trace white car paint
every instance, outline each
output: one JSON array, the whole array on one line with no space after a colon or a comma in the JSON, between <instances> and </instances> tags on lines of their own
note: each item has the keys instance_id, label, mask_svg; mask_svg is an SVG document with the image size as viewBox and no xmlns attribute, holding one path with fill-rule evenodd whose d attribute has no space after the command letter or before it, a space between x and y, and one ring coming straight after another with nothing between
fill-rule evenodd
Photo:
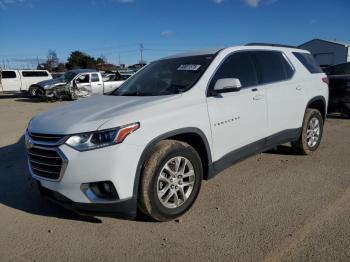
<instances>
[{"instance_id":1,"label":"white car paint","mask_svg":"<svg viewBox=\"0 0 350 262\"><path fill-rule=\"evenodd\" d=\"M132 198L138 163L142 153L150 142L156 138L166 133L183 128L195 128L201 131L208 142L212 161L218 161L231 152L285 130L301 128L305 110L309 101L313 98L320 96L328 102L328 86L321 79L326 76L322 74L310 74L298 60L293 56L292 52L308 52L298 49L268 46L237 46L218 50L216 56L202 76L192 88L184 93L164 96L107 96L93 97L65 105L40 114L32 119L28 126L27 141L30 133L69 135L79 133L113 128L136 122L140 122L140 128L126 138L122 144L102 148L84 152L80 152L65 144L60 145L59 150L68 158L68 164L61 180L57 181L51 181L36 175L32 172L33 177L41 182L42 186L58 192L75 202L84 203L94 203L81 189L81 184L90 182L107 180L113 182L121 200ZM245 88L237 92L224 93L219 97L207 96L207 87L213 75L227 56L237 52L255 50L271 50L283 52L296 71L291 79L275 83ZM209 51L203 51L198 53L177 55L176 57L205 54Z\"/></svg>"},{"instance_id":2,"label":"white car paint","mask_svg":"<svg viewBox=\"0 0 350 262\"><path fill-rule=\"evenodd\" d=\"M27 91L33 85L41 81L53 79L51 75L48 71L44 70L15 70L7 69L5 70L0 71L0 91L6 92L10 92ZM39 73L44 74L41 76L26 76L31 73L33 72L35 73ZM11 77L7 78L1 76L6 73L7 75L11 73Z\"/></svg>"},{"instance_id":3,"label":"white car paint","mask_svg":"<svg viewBox=\"0 0 350 262\"><path fill-rule=\"evenodd\" d=\"M60 78L55 79L51 81L47 81L39 82L38 86L46 91L46 95L49 96L55 88L65 85L72 87L74 85L76 85L78 89L81 88L86 91L86 96L95 95L107 94L118 88L125 80L115 81L108 81L104 82L101 73L97 71L88 69L78 69L76 70L67 71L72 73L77 74L69 82L65 82L68 80L63 80ZM87 77L89 81L87 82L79 82L80 77Z\"/></svg>"}]
</instances>

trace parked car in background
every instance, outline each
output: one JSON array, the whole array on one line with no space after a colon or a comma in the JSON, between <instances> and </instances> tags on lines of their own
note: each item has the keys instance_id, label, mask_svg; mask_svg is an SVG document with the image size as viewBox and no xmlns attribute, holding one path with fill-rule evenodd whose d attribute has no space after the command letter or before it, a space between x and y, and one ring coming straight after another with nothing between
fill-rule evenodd
<instances>
[{"instance_id":1,"label":"parked car in background","mask_svg":"<svg viewBox=\"0 0 350 262\"><path fill-rule=\"evenodd\" d=\"M58 78L62 76L62 74L63 76L65 72L51 72L52 78Z\"/></svg>"},{"instance_id":2,"label":"parked car in background","mask_svg":"<svg viewBox=\"0 0 350 262\"><path fill-rule=\"evenodd\" d=\"M74 100L80 98L87 97L91 95L100 94L107 94L113 91L121 85L125 80L108 79L107 81L103 81L103 78L100 72L92 69L78 69L76 70L72 70L67 72L63 75L57 78L50 80L40 82L36 84L37 91L36 92L37 95L45 99L55 100L56 99L70 99Z\"/></svg>"},{"instance_id":3,"label":"parked car in background","mask_svg":"<svg viewBox=\"0 0 350 262\"><path fill-rule=\"evenodd\" d=\"M66 207L86 215L119 215L136 216L138 207L140 211L158 221L167 221L182 215L193 205L200 190L203 179L210 179L226 168L243 159L290 141L293 149L301 154L310 154L318 149L321 141L328 99L328 83L327 78L308 51L278 46L256 44L249 46L238 46L177 55L152 62L137 73L109 96L95 96L55 108L30 120L25 136L26 145L29 158L29 169L32 176L38 182L41 193Z\"/></svg>"},{"instance_id":4,"label":"parked car in background","mask_svg":"<svg viewBox=\"0 0 350 262\"><path fill-rule=\"evenodd\" d=\"M121 73L120 73L123 79L125 80L132 76L132 75L136 73L132 72L134 73L123 72Z\"/></svg>"},{"instance_id":5,"label":"parked car in background","mask_svg":"<svg viewBox=\"0 0 350 262\"><path fill-rule=\"evenodd\" d=\"M53 79L51 75L48 71L44 70L11 70L8 69L0 71L0 92L29 92L29 94L33 96L36 95L36 90L35 85L39 82L44 80L48 80Z\"/></svg>"},{"instance_id":6,"label":"parked car in background","mask_svg":"<svg viewBox=\"0 0 350 262\"><path fill-rule=\"evenodd\" d=\"M329 104L328 113L341 113L346 114L350 119L350 62L346 63L340 64L325 68L324 71L328 76L329 80L329 87L330 91L329 100Z\"/></svg>"},{"instance_id":7,"label":"parked car in background","mask_svg":"<svg viewBox=\"0 0 350 262\"><path fill-rule=\"evenodd\" d=\"M110 72L102 74L102 78L104 82L117 81L124 81L125 79L118 71L116 72Z\"/></svg>"}]
</instances>

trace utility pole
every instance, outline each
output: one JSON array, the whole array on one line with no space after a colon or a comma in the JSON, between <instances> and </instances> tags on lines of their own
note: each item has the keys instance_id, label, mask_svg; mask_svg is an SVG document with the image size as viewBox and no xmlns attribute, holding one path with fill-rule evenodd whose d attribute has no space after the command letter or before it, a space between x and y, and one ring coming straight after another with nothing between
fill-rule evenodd
<instances>
[{"instance_id":1,"label":"utility pole","mask_svg":"<svg viewBox=\"0 0 350 262\"><path fill-rule=\"evenodd\" d=\"M143 63L143 53L144 47L142 43L140 45L140 63Z\"/></svg>"}]
</instances>

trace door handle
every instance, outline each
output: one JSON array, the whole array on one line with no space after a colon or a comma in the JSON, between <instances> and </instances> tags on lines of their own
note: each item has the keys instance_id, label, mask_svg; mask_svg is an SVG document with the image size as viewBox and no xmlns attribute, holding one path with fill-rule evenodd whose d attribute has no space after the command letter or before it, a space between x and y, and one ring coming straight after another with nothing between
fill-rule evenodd
<instances>
[{"instance_id":1,"label":"door handle","mask_svg":"<svg viewBox=\"0 0 350 262\"><path fill-rule=\"evenodd\" d=\"M254 100L260 100L264 98L264 95L258 94L254 96L253 99Z\"/></svg>"},{"instance_id":2,"label":"door handle","mask_svg":"<svg viewBox=\"0 0 350 262\"><path fill-rule=\"evenodd\" d=\"M302 86L298 86L297 85L296 90L301 91L302 90Z\"/></svg>"}]
</instances>

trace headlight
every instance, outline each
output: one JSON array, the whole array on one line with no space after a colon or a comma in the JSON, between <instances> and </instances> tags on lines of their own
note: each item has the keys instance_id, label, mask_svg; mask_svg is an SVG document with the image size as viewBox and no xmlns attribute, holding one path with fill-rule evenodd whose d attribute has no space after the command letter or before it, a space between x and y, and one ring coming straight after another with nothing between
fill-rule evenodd
<instances>
[{"instance_id":1,"label":"headlight","mask_svg":"<svg viewBox=\"0 0 350 262\"><path fill-rule=\"evenodd\" d=\"M70 146L79 151L85 151L99 148L113 145L122 143L127 136L138 129L140 126L139 122L123 126L113 129L104 130L87 133L73 135L68 138L65 143Z\"/></svg>"}]
</instances>

